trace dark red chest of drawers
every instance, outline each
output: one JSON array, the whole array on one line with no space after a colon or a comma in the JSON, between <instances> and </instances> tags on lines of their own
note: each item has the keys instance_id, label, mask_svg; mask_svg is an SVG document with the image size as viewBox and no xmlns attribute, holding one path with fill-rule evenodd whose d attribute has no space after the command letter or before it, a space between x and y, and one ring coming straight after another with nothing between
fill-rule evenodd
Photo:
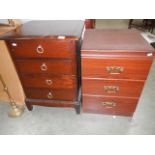
<instances>
[{"instance_id":1,"label":"dark red chest of drawers","mask_svg":"<svg viewBox=\"0 0 155 155\"><path fill-rule=\"evenodd\" d=\"M116 115L131 116L134 112L140 96L151 65L153 60L154 50L142 37L139 31L135 30L86 30L81 51L82 55L82 90L83 110L84 112L97 113L109 114Z\"/></svg>"},{"instance_id":2,"label":"dark red chest of drawers","mask_svg":"<svg viewBox=\"0 0 155 155\"><path fill-rule=\"evenodd\" d=\"M14 31L2 37L2 39L6 40L7 45L15 65L25 92L26 98L26 104L29 110L32 110L32 105L50 106L57 107L72 107L76 109L77 113L81 112L80 111L80 77L79 64L81 40L81 37L83 29L83 21L33 21L25 24Z\"/></svg>"}]
</instances>

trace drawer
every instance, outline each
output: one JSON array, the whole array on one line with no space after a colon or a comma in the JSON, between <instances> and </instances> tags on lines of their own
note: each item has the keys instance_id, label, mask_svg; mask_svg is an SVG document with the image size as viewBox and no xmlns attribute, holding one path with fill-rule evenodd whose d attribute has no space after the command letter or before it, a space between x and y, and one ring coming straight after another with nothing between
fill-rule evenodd
<instances>
[{"instance_id":1,"label":"drawer","mask_svg":"<svg viewBox=\"0 0 155 155\"><path fill-rule=\"evenodd\" d=\"M111 80L105 79L107 80L99 79L83 79L82 82L82 90L84 94L104 95L107 96L118 96L135 97L139 97L143 88L144 82L139 81L135 81L119 80Z\"/></svg>"},{"instance_id":2,"label":"drawer","mask_svg":"<svg viewBox=\"0 0 155 155\"><path fill-rule=\"evenodd\" d=\"M126 58L89 58L83 57L82 60L82 76L85 77L93 77L118 79L134 79L145 80L147 77L150 67L152 63L152 60L148 58Z\"/></svg>"},{"instance_id":3,"label":"drawer","mask_svg":"<svg viewBox=\"0 0 155 155\"><path fill-rule=\"evenodd\" d=\"M76 62L71 60L62 60L64 61L56 60L16 60L17 66L18 69L20 73L46 73L59 74L76 75Z\"/></svg>"},{"instance_id":4,"label":"drawer","mask_svg":"<svg viewBox=\"0 0 155 155\"><path fill-rule=\"evenodd\" d=\"M24 87L39 88L46 88L63 89L71 89L76 88L77 78L74 76L59 76L45 75L27 74L29 75L21 75L21 77Z\"/></svg>"},{"instance_id":5,"label":"drawer","mask_svg":"<svg viewBox=\"0 0 155 155\"><path fill-rule=\"evenodd\" d=\"M28 88L23 89L25 90L25 95L26 93L27 98L36 99L40 99L55 100L76 100L77 96L76 98L76 91L77 93L76 89L63 89L65 90L61 89L63 90L59 89L58 90L46 89L40 89Z\"/></svg>"},{"instance_id":6,"label":"drawer","mask_svg":"<svg viewBox=\"0 0 155 155\"><path fill-rule=\"evenodd\" d=\"M26 39L24 40L15 40L9 41L7 42L8 46L9 47L11 51L14 56L14 57L25 58L40 58L38 57L45 58L71 58L75 57L76 51L76 46L74 41L66 40L61 40L43 39Z\"/></svg>"},{"instance_id":7,"label":"drawer","mask_svg":"<svg viewBox=\"0 0 155 155\"><path fill-rule=\"evenodd\" d=\"M117 115L132 116L135 110L136 106L138 102L138 99L128 98L123 98L107 97L103 97L85 96L84 94L83 99L83 112L95 113L108 114Z\"/></svg>"}]
</instances>

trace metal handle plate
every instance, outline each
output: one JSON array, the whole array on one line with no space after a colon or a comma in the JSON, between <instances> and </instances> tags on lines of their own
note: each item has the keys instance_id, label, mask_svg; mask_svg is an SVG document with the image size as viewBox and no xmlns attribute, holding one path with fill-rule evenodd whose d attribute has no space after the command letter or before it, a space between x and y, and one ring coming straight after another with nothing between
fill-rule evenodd
<instances>
[{"instance_id":1,"label":"metal handle plate","mask_svg":"<svg viewBox=\"0 0 155 155\"><path fill-rule=\"evenodd\" d=\"M52 99L53 97L52 93L50 91L47 95L48 100L49 99Z\"/></svg>"},{"instance_id":2,"label":"metal handle plate","mask_svg":"<svg viewBox=\"0 0 155 155\"><path fill-rule=\"evenodd\" d=\"M48 68L46 64L44 62L40 67L40 68L42 71L46 71Z\"/></svg>"},{"instance_id":3,"label":"metal handle plate","mask_svg":"<svg viewBox=\"0 0 155 155\"><path fill-rule=\"evenodd\" d=\"M119 87L117 86L104 86L104 91L108 93L117 93L119 91Z\"/></svg>"},{"instance_id":4,"label":"metal handle plate","mask_svg":"<svg viewBox=\"0 0 155 155\"><path fill-rule=\"evenodd\" d=\"M124 68L120 66L109 66L107 67L106 68L107 72L109 72L111 74L121 74L124 70Z\"/></svg>"},{"instance_id":5,"label":"metal handle plate","mask_svg":"<svg viewBox=\"0 0 155 155\"><path fill-rule=\"evenodd\" d=\"M40 45L38 45L36 49L37 53L41 54L44 53L44 48Z\"/></svg>"},{"instance_id":6,"label":"metal handle plate","mask_svg":"<svg viewBox=\"0 0 155 155\"><path fill-rule=\"evenodd\" d=\"M101 105L107 108L112 108L116 107L117 104L114 102L101 102Z\"/></svg>"}]
</instances>

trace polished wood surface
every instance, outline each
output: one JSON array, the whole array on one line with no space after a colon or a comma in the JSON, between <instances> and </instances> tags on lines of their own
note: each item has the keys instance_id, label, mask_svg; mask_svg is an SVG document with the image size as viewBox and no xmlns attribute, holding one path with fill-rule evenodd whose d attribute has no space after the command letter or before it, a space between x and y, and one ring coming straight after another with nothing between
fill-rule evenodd
<instances>
[{"instance_id":1,"label":"polished wood surface","mask_svg":"<svg viewBox=\"0 0 155 155\"><path fill-rule=\"evenodd\" d=\"M143 88L146 79L148 74L155 54L154 50L142 37L139 31L133 30L86 30L82 47L81 51L82 59L82 86L83 108L83 112L98 113L116 115L131 116L134 112Z\"/></svg>"},{"instance_id":2,"label":"polished wood surface","mask_svg":"<svg viewBox=\"0 0 155 155\"><path fill-rule=\"evenodd\" d=\"M52 100L38 99L32 99L26 98L27 107L31 112L33 109L33 105L41 106L54 107L60 107L67 108L65 107L75 108L76 105L76 101L70 101L66 100L68 101L62 100Z\"/></svg>"},{"instance_id":3,"label":"polished wood surface","mask_svg":"<svg viewBox=\"0 0 155 155\"><path fill-rule=\"evenodd\" d=\"M95 51L91 50L92 51L88 50L83 50L81 54L83 58L84 57L89 57L104 58L132 58L130 57L135 58L143 58L141 59L145 58L144 59L147 57L148 59L152 59L152 55L153 56L155 57L155 52L153 51L146 51L142 50L138 51L135 50L131 52L132 51L128 51L122 50L123 51L117 50L119 51L111 50L108 51L108 50L103 51L105 50L101 51L97 50L98 51L94 50Z\"/></svg>"},{"instance_id":4,"label":"polished wood surface","mask_svg":"<svg viewBox=\"0 0 155 155\"><path fill-rule=\"evenodd\" d=\"M47 75L42 74L44 75L42 75L38 74L40 75L34 74L31 74L27 75L21 75L21 78L23 82L24 87L39 88L45 88L62 89L74 89L72 88L76 89L77 85L77 80L76 76L67 76L69 75L63 76L54 76L49 74Z\"/></svg>"},{"instance_id":5,"label":"polished wood surface","mask_svg":"<svg viewBox=\"0 0 155 155\"><path fill-rule=\"evenodd\" d=\"M118 30L112 30L94 29L87 29L85 33L85 38L83 42L82 49L82 51L89 50L89 51L93 50L98 51L110 51L112 50L116 52L119 51L124 51L124 52L128 51L133 52L138 51L136 52L147 51L154 51L153 47L150 46L144 38L140 35L140 31L132 29L133 30L128 30L126 29L122 30L116 29Z\"/></svg>"},{"instance_id":6,"label":"polished wood surface","mask_svg":"<svg viewBox=\"0 0 155 155\"><path fill-rule=\"evenodd\" d=\"M78 103L81 103L81 89L79 89L77 95L78 93L77 100L73 101L75 100L56 100L38 99L26 98L27 107L31 112L33 109L33 105L45 106L54 107L69 107L74 108L77 114L80 114L81 108L81 104Z\"/></svg>"},{"instance_id":7,"label":"polished wood surface","mask_svg":"<svg viewBox=\"0 0 155 155\"><path fill-rule=\"evenodd\" d=\"M20 73L50 73L55 75L60 74L75 75L77 74L76 67L76 62L72 60L61 60L63 61L52 59L53 60L49 59L51 60L44 59L38 60L34 59L36 60L28 59L30 60L16 60L16 63L18 67Z\"/></svg>"},{"instance_id":8,"label":"polished wood surface","mask_svg":"<svg viewBox=\"0 0 155 155\"><path fill-rule=\"evenodd\" d=\"M120 80L100 79L84 79L84 77L82 82L83 84L83 88L82 90L83 94L92 94L96 95L113 96L122 96L135 97L139 97L141 93L144 83L145 82L138 81L134 81ZM112 87L110 86L114 87L114 88L106 90L107 87Z\"/></svg>"},{"instance_id":9,"label":"polished wood surface","mask_svg":"<svg viewBox=\"0 0 155 155\"><path fill-rule=\"evenodd\" d=\"M83 77L94 77L99 78L124 79L133 79L146 80L150 67L152 63L152 60L148 58L131 58L133 57L128 58L124 57L125 58L114 58L116 57L110 58L106 58L88 57L83 57L82 60L82 65L85 67L81 70L83 71L82 74ZM123 69L123 71L119 73L112 72L108 72L107 67L114 67L112 66L118 67L122 67Z\"/></svg>"},{"instance_id":10,"label":"polished wood surface","mask_svg":"<svg viewBox=\"0 0 155 155\"><path fill-rule=\"evenodd\" d=\"M115 115L132 116L133 113L136 107L138 100L137 98L126 98L110 97L104 96L104 97L86 96L84 94L83 99L83 112L96 113L106 114ZM111 107L107 105L103 104L108 102L112 103L115 105Z\"/></svg>"},{"instance_id":11,"label":"polished wood surface","mask_svg":"<svg viewBox=\"0 0 155 155\"><path fill-rule=\"evenodd\" d=\"M39 99L54 100L52 99L57 100L64 100L75 101L77 97L77 93L75 89L40 89L30 88L26 88L25 91L27 97L30 98L35 99ZM50 99L49 94L51 94L52 95Z\"/></svg>"},{"instance_id":12,"label":"polished wood surface","mask_svg":"<svg viewBox=\"0 0 155 155\"><path fill-rule=\"evenodd\" d=\"M21 58L75 58L76 54L75 53L76 50L75 41L71 40L60 39L48 39L44 38L46 39L27 39L20 41L22 40L16 40L8 41L7 43L14 57Z\"/></svg>"}]
</instances>

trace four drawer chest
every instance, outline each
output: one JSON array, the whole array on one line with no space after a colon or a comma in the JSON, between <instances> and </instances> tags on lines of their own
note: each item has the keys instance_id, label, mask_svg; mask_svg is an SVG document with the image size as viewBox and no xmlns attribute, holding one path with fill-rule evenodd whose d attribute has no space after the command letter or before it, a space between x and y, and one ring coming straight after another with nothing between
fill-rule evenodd
<instances>
[{"instance_id":1,"label":"four drawer chest","mask_svg":"<svg viewBox=\"0 0 155 155\"><path fill-rule=\"evenodd\" d=\"M80 55L81 37L83 30L84 22L82 21L71 20L67 21L66 20L58 21L31 21L16 29L15 31L8 33L0 39L5 40L15 65L23 87L26 97L25 101L27 106L29 110L32 110L33 105L47 106L60 107L70 107L75 108L76 112L80 113L81 92L80 91Z\"/></svg>"},{"instance_id":2,"label":"four drawer chest","mask_svg":"<svg viewBox=\"0 0 155 155\"><path fill-rule=\"evenodd\" d=\"M88 29L85 33L83 43L81 50L82 76L82 94L83 112L98 113L128 116L132 116L134 112L143 88L146 79L151 65L153 60L154 50L143 38L138 30L106 30Z\"/></svg>"}]
</instances>

